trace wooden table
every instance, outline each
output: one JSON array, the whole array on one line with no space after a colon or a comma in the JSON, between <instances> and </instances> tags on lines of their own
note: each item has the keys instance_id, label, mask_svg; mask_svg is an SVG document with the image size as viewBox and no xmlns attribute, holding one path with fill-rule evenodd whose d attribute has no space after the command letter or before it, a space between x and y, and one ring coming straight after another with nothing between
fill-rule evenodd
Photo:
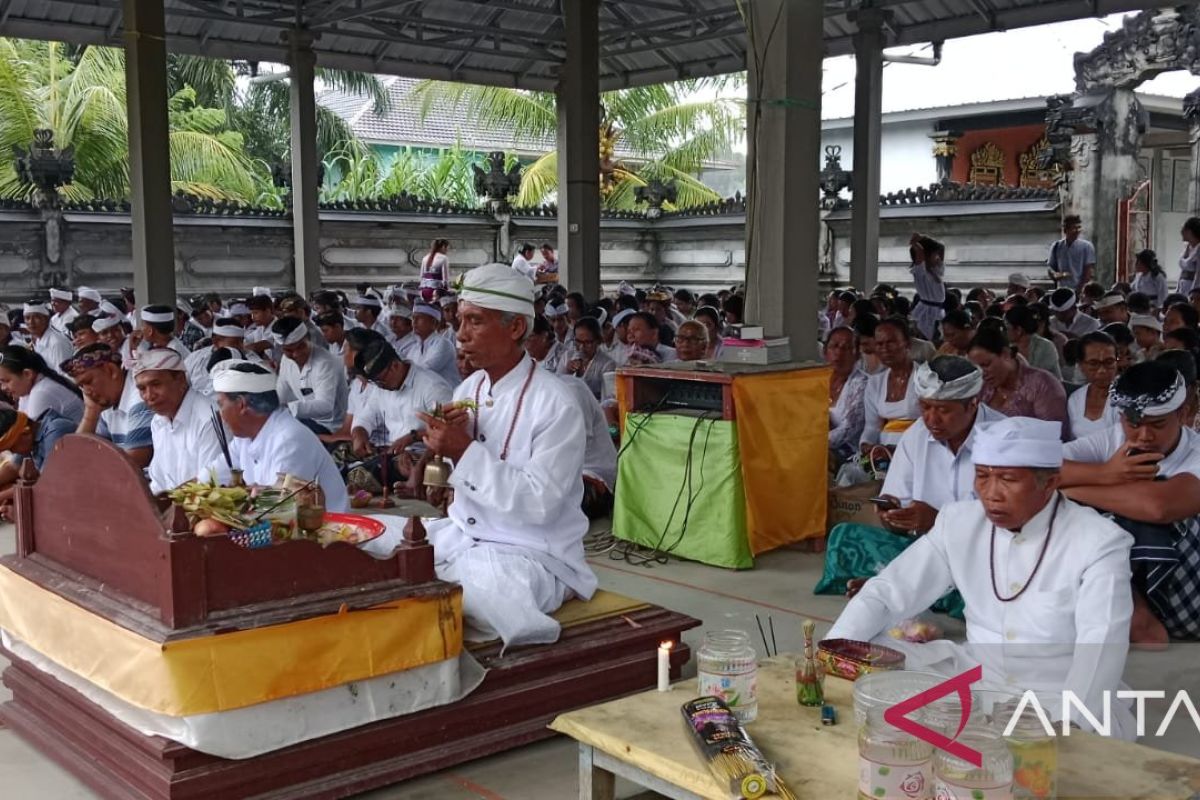
<instances>
[{"instance_id":1,"label":"wooden table","mask_svg":"<svg viewBox=\"0 0 1200 800\"><path fill-rule=\"evenodd\" d=\"M682 721L680 706L696 696L696 681L677 682L669 693L648 692L559 716L550 727L580 742L580 800L612 800L614 779L618 775L675 800L728 800L696 752ZM759 718L747 730L801 800L848 800L856 796L858 773L857 732L853 717L852 684L836 678L826 678L826 699L838 709L839 725L822 727L818 710L799 707L795 701L793 656L780 656L761 665ZM1060 740L1059 799L1109 798L1124 800L1188 800L1200 793L1200 761L1139 745L1078 732Z\"/></svg>"}]
</instances>

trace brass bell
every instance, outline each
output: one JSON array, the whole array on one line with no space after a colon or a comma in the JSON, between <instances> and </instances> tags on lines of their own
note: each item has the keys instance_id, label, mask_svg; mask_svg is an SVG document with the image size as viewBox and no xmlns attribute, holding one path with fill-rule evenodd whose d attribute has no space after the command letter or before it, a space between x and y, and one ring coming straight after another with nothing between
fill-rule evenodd
<instances>
[{"instance_id":1,"label":"brass bell","mask_svg":"<svg viewBox=\"0 0 1200 800\"><path fill-rule=\"evenodd\" d=\"M451 468L441 455L434 455L425 466L423 476L423 482L426 487L435 488L446 488L450 486L449 480L451 472Z\"/></svg>"}]
</instances>

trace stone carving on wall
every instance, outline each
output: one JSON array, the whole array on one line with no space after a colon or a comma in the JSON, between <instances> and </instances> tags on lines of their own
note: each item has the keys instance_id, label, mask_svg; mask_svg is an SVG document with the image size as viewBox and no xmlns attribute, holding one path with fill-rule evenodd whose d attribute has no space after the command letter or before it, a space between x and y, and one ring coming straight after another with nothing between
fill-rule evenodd
<instances>
[{"instance_id":1,"label":"stone carving on wall","mask_svg":"<svg viewBox=\"0 0 1200 800\"><path fill-rule=\"evenodd\" d=\"M1127 19L1121 29L1106 34L1102 44L1089 53L1078 53L1075 58L1076 87L1079 92L1111 88L1132 89L1142 82L1164 72L1176 70L1187 70L1194 74L1200 74L1200 11L1194 4L1165 10L1152 9Z\"/></svg>"},{"instance_id":2,"label":"stone carving on wall","mask_svg":"<svg viewBox=\"0 0 1200 800\"><path fill-rule=\"evenodd\" d=\"M1052 164L1043 168L1043 153L1050 148L1048 138L1044 135L1024 153L1019 156L1019 165L1020 169L1019 184L1022 187L1054 188L1057 184L1059 168Z\"/></svg>"},{"instance_id":3,"label":"stone carving on wall","mask_svg":"<svg viewBox=\"0 0 1200 800\"><path fill-rule=\"evenodd\" d=\"M1004 185L1004 175L1005 153L994 143L989 141L977 148L970 156L970 169L968 179L968 183L975 185L993 186Z\"/></svg>"},{"instance_id":4,"label":"stone carving on wall","mask_svg":"<svg viewBox=\"0 0 1200 800\"><path fill-rule=\"evenodd\" d=\"M476 193L487 200L492 211L498 214L505 213L509 210L508 199L516 196L520 189L522 169L518 163L506 169L506 154L502 151L492 151L487 156L488 169L486 172L477 165L472 165Z\"/></svg>"}]
</instances>

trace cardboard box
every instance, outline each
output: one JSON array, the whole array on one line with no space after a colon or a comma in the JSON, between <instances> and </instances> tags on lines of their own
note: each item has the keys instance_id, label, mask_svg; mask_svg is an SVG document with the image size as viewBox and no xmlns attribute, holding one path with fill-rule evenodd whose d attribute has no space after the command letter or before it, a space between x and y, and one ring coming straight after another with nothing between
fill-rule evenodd
<instances>
[{"instance_id":1,"label":"cardboard box","mask_svg":"<svg viewBox=\"0 0 1200 800\"><path fill-rule=\"evenodd\" d=\"M827 530L831 530L836 525L847 522L875 526L881 525L876 509L869 499L878 495L882 488L882 479L847 487L835 487L828 492Z\"/></svg>"}]
</instances>

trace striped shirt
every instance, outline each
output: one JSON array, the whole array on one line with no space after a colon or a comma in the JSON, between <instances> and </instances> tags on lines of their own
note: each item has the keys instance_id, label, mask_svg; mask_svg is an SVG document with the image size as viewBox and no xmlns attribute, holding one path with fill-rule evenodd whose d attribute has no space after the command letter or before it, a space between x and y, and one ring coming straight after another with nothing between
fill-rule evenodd
<instances>
[{"instance_id":1,"label":"striped shirt","mask_svg":"<svg viewBox=\"0 0 1200 800\"><path fill-rule=\"evenodd\" d=\"M151 423L153 419L153 413L142 401L131 373L126 372L125 385L118 405L101 412L96 434L111 441L125 451L152 447L152 434Z\"/></svg>"}]
</instances>

